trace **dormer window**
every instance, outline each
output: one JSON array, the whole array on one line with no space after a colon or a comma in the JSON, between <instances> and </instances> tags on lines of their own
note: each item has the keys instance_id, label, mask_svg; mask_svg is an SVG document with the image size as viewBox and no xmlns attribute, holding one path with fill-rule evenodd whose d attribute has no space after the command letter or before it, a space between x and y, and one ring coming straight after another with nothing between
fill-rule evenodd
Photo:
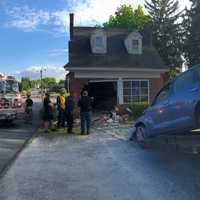
<instances>
[{"instance_id":1,"label":"dormer window","mask_svg":"<svg viewBox=\"0 0 200 200\"><path fill-rule=\"evenodd\" d=\"M90 40L92 53L97 54L103 54L107 53L107 37L106 32L102 29L96 29L92 35L91 34L91 38Z\"/></svg>"},{"instance_id":2,"label":"dormer window","mask_svg":"<svg viewBox=\"0 0 200 200\"><path fill-rule=\"evenodd\" d=\"M125 46L127 50L128 53L131 54L142 54L142 35L138 32L132 32L132 34L131 32L125 40Z\"/></svg>"},{"instance_id":3,"label":"dormer window","mask_svg":"<svg viewBox=\"0 0 200 200\"><path fill-rule=\"evenodd\" d=\"M103 46L103 37L97 36L96 39L96 46Z\"/></svg>"},{"instance_id":4,"label":"dormer window","mask_svg":"<svg viewBox=\"0 0 200 200\"><path fill-rule=\"evenodd\" d=\"M133 39L132 42L132 48L134 51L138 51L139 47L139 40L137 40Z\"/></svg>"}]
</instances>

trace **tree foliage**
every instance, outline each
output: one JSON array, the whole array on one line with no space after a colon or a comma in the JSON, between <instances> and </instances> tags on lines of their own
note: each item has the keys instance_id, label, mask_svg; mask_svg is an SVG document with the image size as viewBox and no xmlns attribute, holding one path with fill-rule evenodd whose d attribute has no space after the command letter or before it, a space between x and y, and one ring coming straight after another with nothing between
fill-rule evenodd
<instances>
[{"instance_id":1,"label":"tree foliage","mask_svg":"<svg viewBox=\"0 0 200 200\"><path fill-rule=\"evenodd\" d=\"M131 5L122 5L121 7L117 8L117 10L113 16L111 15L108 22L104 23L104 27L115 28L126 28L135 29L139 30L144 28L144 26L151 23L151 18L150 16L145 14L143 9L142 6L137 6L139 7L135 10L134 11Z\"/></svg>"},{"instance_id":2,"label":"tree foliage","mask_svg":"<svg viewBox=\"0 0 200 200\"><path fill-rule=\"evenodd\" d=\"M28 91L31 87L31 83L30 79L26 77L22 77L21 79L20 90L24 90Z\"/></svg>"},{"instance_id":3,"label":"tree foliage","mask_svg":"<svg viewBox=\"0 0 200 200\"><path fill-rule=\"evenodd\" d=\"M46 88L49 89L47 88L51 89L56 83L56 79L53 77L45 77L47 78L43 78L42 81L42 87L44 88Z\"/></svg>"},{"instance_id":4,"label":"tree foliage","mask_svg":"<svg viewBox=\"0 0 200 200\"><path fill-rule=\"evenodd\" d=\"M200 63L200 1L198 0L190 0L192 4L191 8L190 10L186 10L186 13L184 17L184 26L185 32L184 49L185 57L189 65L193 65L198 64Z\"/></svg>"},{"instance_id":5,"label":"tree foliage","mask_svg":"<svg viewBox=\"0 0 200 200\"><path fill-rule=\"evenodd\" d=\"M53 77L47 77L42 79L42 83L41 84L41 79L35 80L30 80L30 79L26 77L22 77L21 80L20 86L20 90L25 90L27 91L31 89L37 88L41 88L41 86L46 89L50 89L50 90L55 87L53 86L57 86L56 79Z\"/></svg>"},{"instance_id":6,"label":"tree foliage","mask_svg":"<svg viewBox=\"0 0 200 200\"><path fill-rule=\"evenodd\" d=\"M182 63L181 54L182 56L181 40L182 34L181 30L181 26L178 22L181 16L181 14L179 11L179 4L177 0L145 0L145 6L147 9L152 19L153 23L153 42L160 55L168 67L181 67Z\"/></svg>"}]
</instances>

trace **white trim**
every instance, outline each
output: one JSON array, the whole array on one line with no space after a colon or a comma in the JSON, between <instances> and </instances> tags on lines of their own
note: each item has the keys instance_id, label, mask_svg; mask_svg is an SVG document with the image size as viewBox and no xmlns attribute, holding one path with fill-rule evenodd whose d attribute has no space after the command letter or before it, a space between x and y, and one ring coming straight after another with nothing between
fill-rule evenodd
<instances>
[{"instance_id":1,"label":"white trim","mask_svg":"<svg viewBox=\"0 0 200 200\"><path fill-rule=\"evenodd\" d=\"M64 69L71 71L71 72L82 71L120 71L125 72L123 71L131 72L129 71L133 72L135 71L148 72L166 72L170 70L166 69L157 69L141 68L126 68L120 67L122 68L116 67L107 68L105 67L67 67Z\"/></svg>"},{"instance_id":2,"label":"white trim","mask_svg":"<svg viewBox=\"0 0 200 200\"><path fill-rule=\"evenodd\" d=\"M141 34L139 32L135 31L135 32L130 33L126 38L124 42L125 44L126 49L129 54L133 54L138 55L142 54L143 50L143 45L142 38L143 38ZM133 40L139 41L138 42L138 49L134 49L133 46Z\"/></svg>"},{"instance_id":3,"label":"white trim","mask_svg":"<svg viewBox=\"0 0 200 200\"><path fill-rule=\"evenodd\" d=\"M89 80L88 83L93 83L106 82L117 82L117 79L107 79L103 80L105 79L102 79L98 80Z\"/></svg>"},{"instance_id":4,"label":"white trim","mask_svg":"<svg viewBox=\"0 0 200 200\"><path fill-rule=\"evenodd\" d=\"M120 77L124 79L144 79L157 78L161 78L161 73L159 72L150 72L133 71L127 72L129 71L89 71L91 72L85 71L78 71L74 73L74 77L77 78L82 79L97 80L106 79L110 80L111 79L118 80Z\"/></svg>"},{"instance_id":5,"label":"white trim","mask_svg":"<svg viewBox=\"0 0 200 200\"><path fill-rule=\"evenodd\" d=\"M123 105L124 103L123 88L123 82L122 78L119 78L117 82L117 100L119 105Z\"/></svg>"}]
</instances>

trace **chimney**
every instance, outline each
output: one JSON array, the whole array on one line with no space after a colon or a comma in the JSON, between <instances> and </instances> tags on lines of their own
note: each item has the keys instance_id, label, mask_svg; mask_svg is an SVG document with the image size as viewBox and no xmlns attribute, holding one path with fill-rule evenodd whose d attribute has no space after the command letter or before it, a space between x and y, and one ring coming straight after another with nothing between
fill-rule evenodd
<instances>
[{"instance_id":1,"label":"chimney","mask_svg":"<svg viewBox=\"0 0 200 200\"><path fill-rule=\"evenodd\" d=\"M144 31L146 38L147 41L146 41L151 47L153 44L153 40L152 29L152 25L151 24L147 24L146 26L145 24Z\"/></svg>"},{"instance_id":2,"label":"chimney","mask_svg":"<svg viewBox=\"0 0 200 200\"><path fill-rule=\"evenodd\" d=\"M74 14L72 13L70 13L70 40L74 39L73 38L73 36L74 30L73 32L74 24Z\"/></svg>"}]
</instances>

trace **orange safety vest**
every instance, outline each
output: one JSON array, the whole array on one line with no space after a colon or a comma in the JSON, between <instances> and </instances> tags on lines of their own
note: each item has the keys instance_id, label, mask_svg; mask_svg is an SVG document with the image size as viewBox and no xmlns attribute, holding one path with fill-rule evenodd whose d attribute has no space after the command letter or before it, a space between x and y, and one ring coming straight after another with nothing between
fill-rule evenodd
<instances>
[{"instance_id":1,"label":"orange safety vest","mask_svg":"<svg viewBox=\"0 0 200 200\"><path fill-rule=\"evenodd\" d=\"M59 96L60 100L60 107L63 109L65 109L65 97L61 95Z\"/></svg>"}]
</instances>

